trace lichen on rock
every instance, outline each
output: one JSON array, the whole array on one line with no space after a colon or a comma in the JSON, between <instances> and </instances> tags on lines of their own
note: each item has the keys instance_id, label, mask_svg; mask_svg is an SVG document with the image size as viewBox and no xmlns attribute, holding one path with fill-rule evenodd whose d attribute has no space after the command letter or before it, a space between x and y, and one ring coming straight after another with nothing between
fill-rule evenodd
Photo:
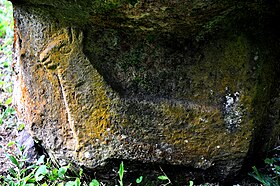
<instances>
[{"instance_id":1,"label":"lichen on rock","mask_svg":"<svg viewBox=\"0 0 280 186\"><path fill-rule=\"evenodd\" d=\"M136 162L187 167L192 167L196 170L207 172L216 171L216 175L209 176L223 180L238 173L249 155L256 151L257 132L264 128L263 118L268 114L268 110L260 109L263 105L269 106L260 99L264 94L264 100L276 99L277 95L271 93L272 87L276 87L277 81L268 81L277 77L271 66L276 65L277 54L273 53L268 57L270 42L275 43L271 38L268 43L259 37L259 30L251 33L251 28L258 27L253 24L247 29L240 29L238 24L249 20L241 7L250 7L254 4L240 2L239 7L232 1L156 1L150 2L138 1L131 4L126 1L57 1L29 0L21 1L13 0L15 7L15 57L18 82L15 94L19 113L25 122L30 133L41 142L48 152L62 164L69 162L91 169L97 170L101 167L110 166L110 160L126 160ZM274 135L278 135L278 122L274 119L268 131L274 131ZM250 10L253 16L259 8ZM261 146L270 146L265 142L261 142ZM255 116L255 111L264 116ZM275 136L267 139L275 140ZM234 14L240 15L233 19ZM187 174L180 171L180 175Z\"/></svg>"}]
</instances>

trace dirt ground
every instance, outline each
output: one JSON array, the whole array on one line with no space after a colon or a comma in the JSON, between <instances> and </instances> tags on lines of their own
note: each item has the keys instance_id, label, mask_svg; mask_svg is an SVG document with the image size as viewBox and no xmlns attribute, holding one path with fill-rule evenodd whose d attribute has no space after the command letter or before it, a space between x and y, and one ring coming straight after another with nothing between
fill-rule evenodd
<instances>
[{"instance_id":1,"label":"dirt ground","mask_svg":"<svg viewBox=\"0 0 280 186\"><path fill-rule=\"evenodd\" d=\"M14 145L10 147L7 147L8 143L15 140L17 136L18 132L18 121L15 112L12 108L12 99L13 77L13 73L11 65L11 51L7 57L7 52L0 49L0 175L3 175L11 165L10 161L6 159L5 153L10 153L16 150ZM9 50L12 51L12 43L5 47L5 50ZM4 44L4 39L0 37L0 43L2 47Z\"/></svg>"}]
</instances>

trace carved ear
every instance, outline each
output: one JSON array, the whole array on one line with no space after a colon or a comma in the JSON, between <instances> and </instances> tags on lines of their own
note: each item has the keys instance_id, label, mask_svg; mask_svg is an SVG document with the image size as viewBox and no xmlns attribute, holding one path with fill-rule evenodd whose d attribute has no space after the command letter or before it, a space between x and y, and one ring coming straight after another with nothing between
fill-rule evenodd
<instances>
[{"instance_id":1,"label":"carved ear","mask_svg":"<svg viewBox=\"0 0 280 186\"><path fill-rule=\"evenodd\" d=\"M66 30L59 35L55 36L55 35L51 37L50 41L43 47L39 55L39 61L48 69L55 69L57 68L59 64L60 58L56 58L54 54L55 53L59 52L61 54L65 55L71 51L72 50L65 50L65 46L66 48L68 44L69 46L69 35L68 35Z\"/></svg>"}]
</instances>

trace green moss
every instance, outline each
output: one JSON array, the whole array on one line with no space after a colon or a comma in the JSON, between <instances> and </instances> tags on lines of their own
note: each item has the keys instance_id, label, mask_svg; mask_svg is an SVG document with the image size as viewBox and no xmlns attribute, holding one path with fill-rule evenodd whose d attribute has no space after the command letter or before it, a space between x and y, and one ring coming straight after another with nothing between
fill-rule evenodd
<instances>
[{"instance_id":1,"label":"green moss","mask_svg":"<svg viewBox=\"0 0 280 186\"><path fill-rule=\"evenodd\" d=\"M216 158L219 159L236 158L245 155L249 146L250 132L253 124L244 124L239 131L234 134L229 134L225 135L225 130L223 118L221 111L217 109L209 110L205 108L194 108L186 110L181 106L163 106L163 111L172 122L171 126L165 128L164 133L166 143L174 145L181 152L183 156L187 155L189 157L189 161L193 159L196 163L198 156L206 159L210 158L212 160ZM208 164L210 162L202 161L201 166ZM224 155L223 152L228 152L228 155ZM219 156L223 154L224 158ZM184 121L183 123L179 121Z\"/></svg>"},{"instance_id":2,"label":"green moss","mask_svg":"<svg viewBox=\"0 0 280 186\"><path fill-rule=\"evenodd\" d=\"M274 117L272 113L275 113L275 110L279 110L276 105L280 103L276 103L279 98L279 69L277 69L279 58L279 54L273 51L267 50L274 47L273 43L268 37L262 40L260 47L261 52L259 55L258 68L256 72L258 80L253 101L254 111L253 109L254 117L254 122L255 128L253 145L251 146L255 148L253 148L252 153L258 154L264 158L265 154L264 153L274 147L279 135L279 120L271 119Z\"/></svg>"},{"instance_id":3,"label":"green moss","mask_svg":"<svg viewBox=\"0 0 280 186\"><path fill-rule=\"evenodd\" d=\"M241 87L237 87L242 83L246 84L246 79L244 78L248 78L248 76L247 72L249 71L248 67L249 61L249 48L248 43L244 37L242 36L238 36L235 41L228 43L224 51L224 53L220 60L219 64L220 64L221 71L225 71L223 79L221 81L221 89L225 90L227 86L228 87L233 91L238 91L243 88Z\"/></svg>"},{"instance_id":4,"label":"green moss","mask_svg":"<svg viewBox=\"0 0 280 186\"><path fill-rule=\"evenodd\" d=\"M205 48L201 49L203 52L197 56L197 64L191 66L190 70L191 74L191 78L192 82L191 87L195 93L195 94L186 95L187 97L191 97L195 100L204 102L213 103L214 97L220 97L225 96L226 92L230 93L243 91L247 96L247 90L254 86L254 82L250 82L250 74L252 75L250 64L250 46L248 42L243 35L233 37L227 40L219 40L214 43L209 45ZM252 94L249 92L248 96Z\"/></svg>"}]
</instances>

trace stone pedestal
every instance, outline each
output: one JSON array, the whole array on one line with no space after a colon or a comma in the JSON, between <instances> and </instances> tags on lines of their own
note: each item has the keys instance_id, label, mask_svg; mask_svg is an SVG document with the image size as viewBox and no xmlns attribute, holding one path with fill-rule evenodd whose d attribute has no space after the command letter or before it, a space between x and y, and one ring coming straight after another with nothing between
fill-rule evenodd
<instances>
[{"instance_id":1,"label":"stone pedestal","mask_svg":"<svg viewBox=\"0 0 280 186\"><path fill-rule=\"evenodd\" d=\"M101 167L113 159L142 163L190 167L200 170L215 170L215 176L221 180L238 173L242 167L254 153L259 158L273 145L279 133L279 51L278 27L273 24L273 20L277 18L276 10L266 11L271 7L263 2L204 1L200 0L192 2L186 0L176 1L142 1L137 2L84 0L77 1L55 0L13 0L15 21L15 70L17 74L15 97L18 112L27 125L29 131L60 164L71 162L91 169Z\"/></svg>"}]
</instances>

